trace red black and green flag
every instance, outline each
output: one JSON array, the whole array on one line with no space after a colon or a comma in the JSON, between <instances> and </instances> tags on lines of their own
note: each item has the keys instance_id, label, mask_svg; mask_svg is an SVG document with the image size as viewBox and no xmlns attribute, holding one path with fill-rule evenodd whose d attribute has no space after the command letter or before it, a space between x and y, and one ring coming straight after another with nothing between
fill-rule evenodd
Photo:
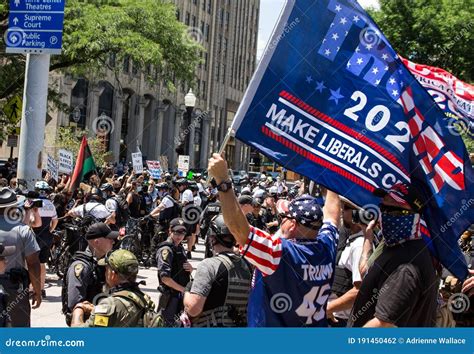
<instances>
[{"instance_id":1,"label":"red black and green flag","mask_svg":"<svg viewBox=\"0 0 474 354\"><path fill-rule=\"evenodd\" d=\"M74 192L79 186L81 182L83 182L90 173L96 171L96 166L90 149L88 145L87 140L85 136L83 136L81 144L77 158L74 170L71 178L69 188L70 192Z\"/></svg>"}]
</instances>

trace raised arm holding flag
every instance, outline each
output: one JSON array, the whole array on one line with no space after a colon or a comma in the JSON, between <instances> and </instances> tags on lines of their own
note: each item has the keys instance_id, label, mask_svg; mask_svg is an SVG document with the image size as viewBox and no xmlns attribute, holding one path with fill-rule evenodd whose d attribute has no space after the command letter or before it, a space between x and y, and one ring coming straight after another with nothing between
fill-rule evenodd
<instances>
[{"instance_id":1,"label":"raised arm holding flag","mask_svg":"<svg viewBox=\"0 0 474 354\"><path fill-rule=\"evenodd\" d=\"M474 175L465 146L459 136L449 129L445 116L431 96L413 76L368 14L354 0L289 0L232 125L236 137L285 167L308 177L348 198L358 205L370 209L378 209L379 199L372 193L379 188L389 190L394 184L401 184L416 193L426 225L421 221L420 228L431 251L442 264L459 278L464 279L468 274L465 260L457 243L459 236L474 221Z\"/></svg>"}]
</instances>

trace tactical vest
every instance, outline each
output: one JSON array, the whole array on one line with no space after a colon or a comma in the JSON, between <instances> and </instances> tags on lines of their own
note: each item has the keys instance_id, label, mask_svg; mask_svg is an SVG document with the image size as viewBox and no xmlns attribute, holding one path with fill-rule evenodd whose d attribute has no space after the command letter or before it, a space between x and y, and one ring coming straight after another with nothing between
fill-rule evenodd
<instances>
[{"instance_id":1,"label":"tactical vest","mask_svg":"<svg viewBox=\"0 0 474 354\"><path fill-rule=\"evenodd\" d=\"M247 306L249 293L251 285L251 271L249 266L243 258L230 254L220 254L216 256L225 266L228 276L228 284L226 297L224 305L204 312L196 318L192 320L192 327L245 327L247 324Z\"/></svg>"},{"instance_id":2,"label":"tactical vest","mask_svg":"<svg viewBox=\"0 0 474 354\"><path fill-rule=\"evenodd\" d=\"M92 303L95 297L102 292L105 281L105 271L104 267L99 267L96 261L91 253L86 251L79 251L74 254L71 261L70 267L72 263L76 261L80 261L88 265L92 271L92 281L88 287L86 291L86 297L83 301L88 301ZM63 284L61 293L62 303L62 312L66 317L67 322L70 318L71 312L68 306L68 278L67 274L69 270L69 267L63 279Z\"/></svg>"},{"instance_id":3,"label":"tactical vest","mask_svg":"<svg viewBox=\"0 0 474 354\"><path fill-rule=\"evenodd\" d=\"M183 270L183 264L188 261L187 257L184 251L179 253L177 248L171 241L166 241L158 245L158 252L160 252L160 249L164 247L170 247L173 253L173 258L171 266L171 277L174 281L183 286L186 286L190 279L190 273ZM170 288L163 284L160 279L160 283L166 288L172 291L176 291Z\"/></svg>"},{"instance_id":4,"label":"tactical vest","mask_svg":"<svg viewBox=\"0 0 474 354\"><path fill-rule=\"evenodd\" d=\"M147 328L164 327L163 319L155 311L155 305L150 297L137 288L135 289L121 289L111 294L111 296L118 299L124 305L128 312L134 320L134 322L128 324L127 327L143 327Z\"/></svg>"},{"instance_id":5,"label":"tactical vest","mask_svg":"<svg viewBox=\"0 0 474 354\"><path fill-rule=\"evenodd\" d=\"M163 199L166 198L170 199L173 203L173 207L167 208L163 210L159 213L158 220L160 224L168 226L169 222L173 219L179 216L180 212L179 211L179 206L177 202L168 194L165 194L163 198Z\"/></svg>"},{"instance_id":6,"label":"tactical vest","mask_svg":"<svg viewBox=\"0 0 474 354\"><path fill-rule=\"evenodd\" d=\"M338 265L343 252L347 247L351 245L354 241L360 237L364 237L362 233L356 237L348 237L342 240L342 241L338 247L337 251L334 276L334 280L331 291L338 297L342 296L344 294L353 288L352 276L352 272L345 267Z\"/></svg>"}]
</instances>

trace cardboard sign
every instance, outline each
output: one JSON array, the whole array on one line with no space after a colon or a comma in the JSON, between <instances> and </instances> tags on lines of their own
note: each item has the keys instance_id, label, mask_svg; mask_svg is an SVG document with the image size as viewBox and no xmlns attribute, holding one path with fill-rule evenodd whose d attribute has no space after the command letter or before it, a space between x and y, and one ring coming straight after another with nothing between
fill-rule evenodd
<instances>
[{"instance_id":1,"label":"cardboard sign","mask_svg":"<svg viewBox=\"0 0 474 354\"><path fill-rule=\"evenodd\" d=\"M150 174L153 179L160 179L162 174L162 172L161 165L159 161L153 161L147 160L149 161L146 161Z\"/></svg>"},{"instance_id":2,"label":"cardboard sign","mask_svg":"<svg viewBox=\"0 0 474 354\"><path fill-rule=\"evenodd\" d=\"M132 164L136 174L140 174L143 173L143 166L142 153L140 152L136 152L138 153L133 153L131 154L132 158Z\"/></svg>"},{"instance_id":3,"label":"cardboard sign","mask_svg":"<svg viewBox=\"0 0 474 354\"><path fill-rule=\"evenodd\" d=\"M186 175L189 170L189 161L190 157L187 155L179 155L178 160L178 173L183 177Z\"/></svg>"},{"instance_id":4,"label":"cardboard sign","mask_svg":"<svg viewBox=\"0 0 474 354\"><path fill-rule=\"evenodd\" d=\"M58 153L59 159L58 164L59 162L59 165L58 169L59 173L64 173L69 175L72 174L74 163L73 161L74 159L73 153L69 151L62 149L60 149Z\"/></svg>"}]
</instances>

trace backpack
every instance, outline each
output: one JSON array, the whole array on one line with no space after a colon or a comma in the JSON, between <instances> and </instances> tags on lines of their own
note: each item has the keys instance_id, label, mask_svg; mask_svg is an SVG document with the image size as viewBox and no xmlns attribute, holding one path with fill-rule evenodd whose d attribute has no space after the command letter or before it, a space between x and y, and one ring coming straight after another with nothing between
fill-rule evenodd
<instances>
[{"instance_id":1,"label":"backpack","mask_svg":"<svg viewBox=\"0 0 474 354\"><path fill-rule=\"evenodd\" d=\"M128 203L125 197L121 195L113 198L112 199L116 201L117 205L117 209L115 213L116 214L115 216L116 224L119 228L125 226L130 216L130 212Z\"/></svg>"},{"instance_id":2,"label":"backpack","mask_svg":"<svg viewBox=\"0 0 474 354\"><path fill-rule=\"evenodd\" d=\"M129 302L133 302L140 310L142 313L141 321L139 323L142 327L147 328L158 328L165 327L163 317L155 311L155 305L151 299L148 295L141 292L136 292L128 290L122 290L111 295L115 297L124 299ZM130 307L129 311L131 312L134 310Z\"/></svg>"}]
</instances>

